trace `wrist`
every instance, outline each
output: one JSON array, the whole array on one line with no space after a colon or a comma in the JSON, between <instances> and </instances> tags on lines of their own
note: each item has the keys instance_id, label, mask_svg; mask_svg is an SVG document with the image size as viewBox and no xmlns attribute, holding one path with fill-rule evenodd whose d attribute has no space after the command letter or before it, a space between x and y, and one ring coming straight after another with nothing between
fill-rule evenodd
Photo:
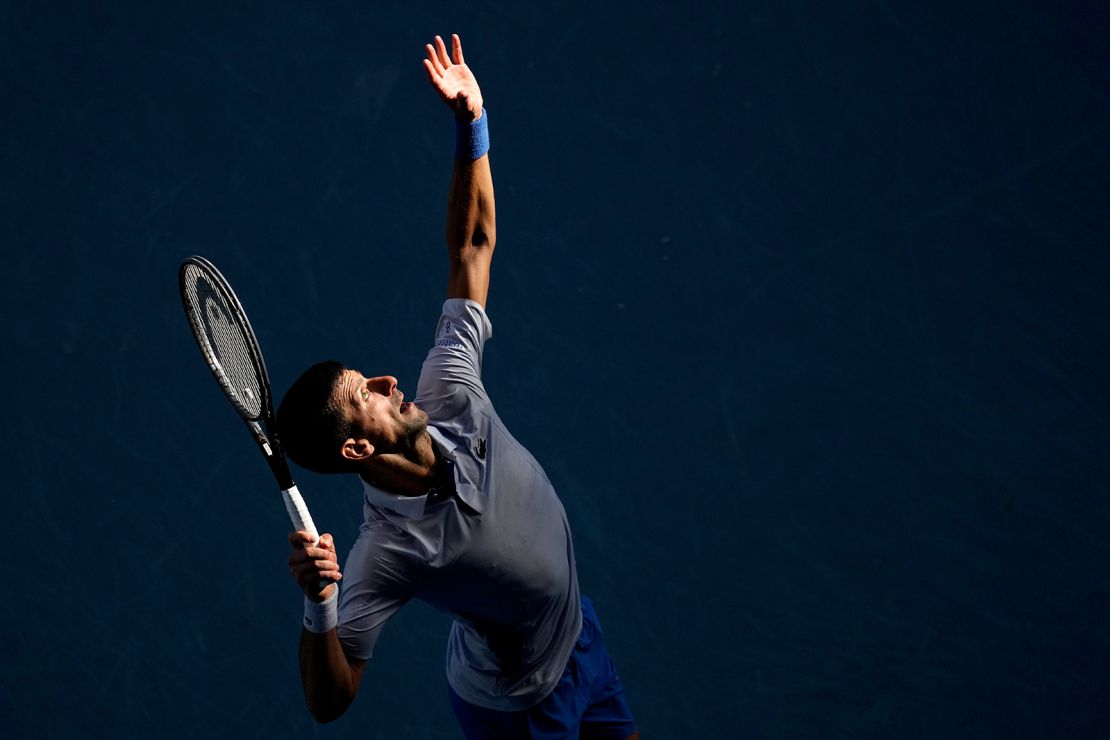
<instances>
[{"instance_id":1,"label":"wrist","mask_svg":"<svg viewBox=\"0 0 1110 740\"><path fill-rule=\"evenodd\" d=\"M464 107L456 110L454 116L456 123L461 124L468 124L478 120L483 115L484 107L480 107L477 112L468 107Z\"/></svg>"},{"instance_id":2,"label":"wrist","mask_svg":"<svg viewBox=\"0 0 1110 740\"><path fill-rule=\"evenodd\" d=\"M485 155L490 148L488 126L488 112L483 108L477 118L471 121L456 120L456 158L468 161L475 161Z\"/></svg>"},{"instance_id":3,"label":"wrist","mask_svg":"<svg viewBox=\"0 0 1110 740\"><path fill-rule=\"evenodd\" d=\"M304 628L313 633L324 634L337 626L337 609L338 583L329 596L323 602L315 602L306 596L304 600L304 616L302 622Z\"/></svg>"}]
</instances>

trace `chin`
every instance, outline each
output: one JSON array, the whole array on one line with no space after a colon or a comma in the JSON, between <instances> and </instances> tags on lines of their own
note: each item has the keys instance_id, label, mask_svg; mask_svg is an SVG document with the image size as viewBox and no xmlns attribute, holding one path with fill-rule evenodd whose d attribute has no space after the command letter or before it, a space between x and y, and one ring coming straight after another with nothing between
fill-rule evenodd
<instances>
[{"instance_id":1,"label":"chin","mask_svg":"<svg viewBox=\"0 0 1110 740\"><path fill-rule=\"evenodd\" d=\"M405 422L410 431L417 433L425 431L429 423L429 417L427 413L421 409L414 407L406 416Z\"/></svg>"}]
</instances>

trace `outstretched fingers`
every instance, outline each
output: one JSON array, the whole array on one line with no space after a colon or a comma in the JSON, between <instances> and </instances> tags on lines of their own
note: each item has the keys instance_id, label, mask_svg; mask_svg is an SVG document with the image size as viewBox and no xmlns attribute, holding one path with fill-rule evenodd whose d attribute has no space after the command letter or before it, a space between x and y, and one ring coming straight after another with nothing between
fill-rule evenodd
<instances>
[{"instance_id":1,"label":"outstretched fingers","mask_svg":"<svg viewBox=\"0 0 1110 740\"><path fill-rule=\"evenodd\" d=\"M425 45L427 57L424 64L430 72L442 77L451 66L465 64L460 37L456 34L452 34L452 53L449 58L444 40L438 35L434 37L435 45L429 43Z\"/></svg>"},{"instance_id":2,"label":"outstretched fingers","mask_svg":"<svg viewBox=\"0 0 1110 740\"><path fill-rule=\"evenodd\" d=\"M436 72L433 65L428 59L423 60L423 65L426 71L429 80L433 85L437 85L440 75L440 74Z\"/></svg>"},{"instance_id":3,"label":"outstretched fingers","mask_svg":"<svg viewBox=\"0 0 1110 740\"><path fill-rule=\"evenodd\" d=\"M437 53L431 44L426 44L427 59L424 62L426 68L428 68L430 74L433 74L438 77L442 77L445 72L444 66L440 61Z\"/></svg>"},{"instance_id":4,"label":"outstretched fingers","mask_svg":"<svg viewBox=\"0 0 1110 740\"><path fill-rule=\"evenodd\" d=\"M459 65L465 64L462 49L460 37L456 34L452 34L452 47L454 62Z\"/></svg>"},{"instance_id":5,"label":"outstretched fingers","mask_svg":"<svg viewBox=\"0 0 1110 740\"><path fill-rule=\"evenodd\" d=\"M445 69L451 66L451 62L448 56L445 44L441 36L436 35L435 38L436 48L441 66Z\"/></svg>"},{"instance_id":6,"label":"outstretched fingers","mask_svg":"<svg viewBox=\"0 0 1110 740\"><path fill-rule=\"evenodd\" d=\"M451 34L451 49L450 56L443 36L436 35L431 43L425 44L426 57L423 63L429 82L448 106L461 119L473 120L481 116L482 104L481 93L474 75L465 63L465 59L459 34Z\"/></svg>"}]
</instances>

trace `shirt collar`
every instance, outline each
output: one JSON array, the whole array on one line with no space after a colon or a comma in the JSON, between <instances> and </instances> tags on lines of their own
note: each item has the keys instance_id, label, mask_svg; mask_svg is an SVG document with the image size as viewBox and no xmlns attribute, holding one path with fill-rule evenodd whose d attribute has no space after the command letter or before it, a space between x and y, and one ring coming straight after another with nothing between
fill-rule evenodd
<instances>
[{"instance_id":1,"label":"shirt collar","mask_svg":"<svg viewBox=\"0 0 1110 740\"><path fill-rule=\"evenodd\" d=\"M441 450L449 453L452 458L456 446L442 431L432 424L428 424L427 430L434 442L439 446Z\"/></svg>"},{"instance_id":2,"label":"shirt collar","mask_svg":"<svg viewBox=\"0 0 1110 740\"><path fill-rule=\"evenodd\" d=\"M369 483L365 479L361 479L363 484L365 501L373 506L390 511L399 515L410 518L418 518L423 516L428 497L427 493L417 496L407 496L389 493Z\"/></svg>"},{"instance_id":3,"label":"shirt collar","mask_svg":"<svg viewBox=\"0 0 1110 740\"><path fill-rule=\"evenodd\" d=\"M418 518L423 516L431 492L427 492L421 495L413 496L403 495L387 492L360 478L363 485L365 501L374 506L408 518ZM441 449L452 451L456 448L440 431L429 424L428 431L432 438L434 443L439 445Z\"/></svg>"}]
</instances>

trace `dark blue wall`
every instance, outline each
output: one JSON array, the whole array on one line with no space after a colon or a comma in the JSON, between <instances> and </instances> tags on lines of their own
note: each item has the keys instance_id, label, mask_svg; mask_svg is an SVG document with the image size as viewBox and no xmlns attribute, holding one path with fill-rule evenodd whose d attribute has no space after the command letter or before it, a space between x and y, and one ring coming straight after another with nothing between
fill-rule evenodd
<instances>
[{"instance_id":1,"label":"dark blue wall","mask_svg":"<svg viewBox=\"0 0 1110 740\"><path fill-rule=\"evenodd\" d=\"M388 628L356 704L336 726L314 727L302 705L295 658L301 600L285 569L287 517L264 467L195 351L176 297L176 266L188 253L206 254L226 272L251 314L279 393L307 363L331 355L413 386L446 283L442 220L453 145L450 119L422 78L422 44L434 33L460 32L490 109L500 234L489 308L496 330L487 352L486 381L503 417L555 480L575 528L583 587L594 596L646 737L889 738L1090 737L1110 735L1110 458L1105 360L1110 314L1110 114L1107 12L1103 4L889 2L480 4L260 3L3 3L0 7L0 239L3 245L3 511L0 720L8 737L456 737L441 671L447 618L415 604ZM346 551L361 516L356 482L299 475L315 516Z\"/></svg>"}]
</instances>

